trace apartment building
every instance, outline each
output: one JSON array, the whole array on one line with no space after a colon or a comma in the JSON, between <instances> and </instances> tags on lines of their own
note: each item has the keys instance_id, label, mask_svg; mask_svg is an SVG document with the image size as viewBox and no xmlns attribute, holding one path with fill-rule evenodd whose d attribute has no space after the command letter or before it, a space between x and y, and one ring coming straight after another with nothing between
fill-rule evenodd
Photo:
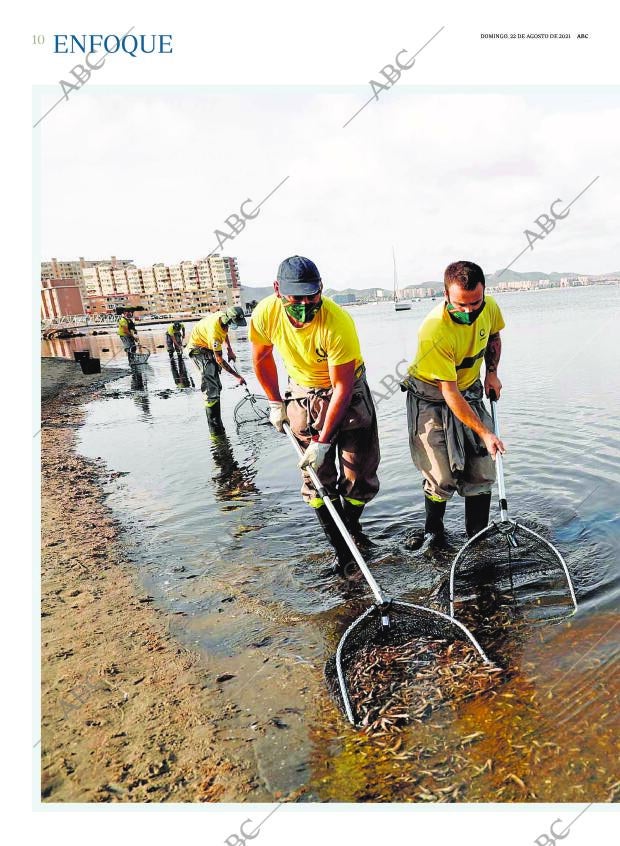
<instances>
[{"instance_id":1,"label":"apartment building","mask_svg":"<svg viewBox=\"0 0 620 846\"><path fill-rule=\"evenodd\" d=\"M114 268L121 268L133 265L133 261L128 259L118 259L113 255L109 259L87 260L81 257L77 260L64 261L53 258L48 262L41 262L41 281L52 280L71 280L78 283L83 297L88 296L84 270L99 266L108 266Z\"/></svg>"},{"instance_id":2,"label":"apartment building","mask_svg":"<svg viewBox=\"0 0 620 846\"><path fill-rule=\"evenodd\" d=\"M426 298L435 296L439 293L435 288L427 287L417 287L409 286L403 290L401 295L400 291L398 295L407 298Z\"/></svg>"},{"instance_id":3,"label":"apartment building","mask_svg":"<svg viewBox=\"0 0 620 846\"><path fill-rule=\"evenodd\" d=\"M52 319L66 316L79 315L83 314L85 308L80 287L79 281L73 278L53 278L42 280L41 297L41 318L46 319Z\"/></svg>"},{"instance_id":4,"label":"apartment building","mask_svg":"<svg viewBox=\"0 0 620 846\"><path fill-rule=\"evenodd\" d=\"M83 281L86 310L90 313L102 313L113 312L118 305L141 305L148 314L163 314L184 312L199 313L214 311L227 306L240 304L240 280L236 257L215 255L196 261L184 260L177 264L168 266L158 262L150 267L138 268L131 263L94 263L80 268Z\"/></svg>"}]
</instances>

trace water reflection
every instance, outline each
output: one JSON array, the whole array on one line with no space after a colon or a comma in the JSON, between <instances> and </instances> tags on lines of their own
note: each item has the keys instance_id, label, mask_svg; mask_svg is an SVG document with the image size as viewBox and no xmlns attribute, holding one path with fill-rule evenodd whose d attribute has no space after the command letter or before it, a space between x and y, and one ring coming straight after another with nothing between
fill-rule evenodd
<instances>
[{"instance_id":1,"label":"water reflection","mask_svg":"<svg viewBox=\"0 0 620 846\"><path fill-rule=\"evenodd\" d=\"M103 364L111 364L115 366L124 366L126 362L126 356L120 339L115 328L89 330L70 339L60 339L56 338L42 341L41 348L42 356L60 357L73 360L73 352L81 350L89 351L92 357L99 357ZM153 355L165 348L165 329L164 325L144 324L137 320L137 326L140 345ZM193 321L187 321L186 325L191 328Z\"/></svg>"},{"instance_id":2,"label":"water reflection","mask_svg":"<svg viewBox=\"0 0 620 846\"><path fill-rule=\"evenodd\" d=\"M186 368L185 361L181 353L175 356L171 354L169 359L172 376L176 387L183 389L191 387L193 388L194 384L193 380L189 375Z\"/></svg>"},{"instance_id":3,"label":"water reflection","mask_svg":"<svg viewBox=\"0 0 620 846\"><path fill-rule=\"evenodd\" d=\"M144 418L152 422L152 417L148 389L148 376L153 374L153 369L148 365L138 365L130 363L131 376L130 387L133 399L135 403L140 409Z\"/></svg>"},{"instance_id":4,"label":"water reflection","mask_svg":"<svg viewBox=\"0 0 620 846\"><path fill-rule=\"evenodd\" d=\"M234 456L232 446L226 432L223 430L210 433L210 446L215 468L212 478L214 485L215 496L217 500L231 503L229 510L233 510L248 501L250 495L258 495L259 491L254 482L256 474L256 468L254 463L240 464Z\"/></svg>"}]
</instances>

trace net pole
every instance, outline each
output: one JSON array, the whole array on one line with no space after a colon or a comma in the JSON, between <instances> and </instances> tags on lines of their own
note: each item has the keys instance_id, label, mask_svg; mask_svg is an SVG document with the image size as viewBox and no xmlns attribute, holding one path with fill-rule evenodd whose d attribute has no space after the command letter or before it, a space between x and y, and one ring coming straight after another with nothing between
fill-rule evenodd
<instances>
[{"instance_id":1,"label":"net pole","mask_svg":"<svg viewBox=\"0 0 620 846\"><path fill-rule=\"evenodd\" d=\"M366 580L379 606L385 608L389 603L389 599L384 595L365 562L325 489L312 467L306 467L306 471L310 477L319 495L323 500L330 514ZM303 457L304 452L300 446L288 424L283 423L284 430L300 458ZM385 625L387 621L382 620Z\"/></svg>"},{"instance_id":2,"label":"net pole","mask_svg":"<svg viewBox=\"0 0 620 846\"><path fill-rule=\"evenodd\" d=\"M508 508L506 496L503 462L503 458L501 453L497 451L495 456L496 462L500 512L502 522L508 522ZM491 398L491 407L494 430L497 437L501 439L500 429L499 414L497 408L497 401Z\"/></svg>"}]
</instances>

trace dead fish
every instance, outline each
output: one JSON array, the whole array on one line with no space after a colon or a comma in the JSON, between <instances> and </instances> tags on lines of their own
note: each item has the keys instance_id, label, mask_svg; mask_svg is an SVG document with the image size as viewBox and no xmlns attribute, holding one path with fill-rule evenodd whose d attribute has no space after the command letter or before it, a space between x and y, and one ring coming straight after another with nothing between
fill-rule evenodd
<instances>
[{"instance_id":1,"label":"dead fish","mask_svg":"<svg viewBox=\"0 0 620 846\"><path fill-rule=\"evenodd\" d=\"M524 790L527 790L525 783L517 776L513 773L509 773L504 780L505 781L511 780Z\"/></svg>"}]
</instances>

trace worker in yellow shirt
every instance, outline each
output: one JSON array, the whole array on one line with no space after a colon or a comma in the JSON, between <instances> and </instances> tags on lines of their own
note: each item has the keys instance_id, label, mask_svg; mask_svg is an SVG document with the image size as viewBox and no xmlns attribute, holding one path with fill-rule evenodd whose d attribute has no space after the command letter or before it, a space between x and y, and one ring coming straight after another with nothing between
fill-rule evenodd
<instances>
[{"instance_id":1,"label":"worker in yellow shirt","mask_svg":"<svg viewBox=\"0 0 620 846\"><path fill-rule=\"evenodd\" d=\"M222 431L223 425L221 418L220 396L221 392L220 370L225 369L242 385L246 384L246 380L234 370L228 362L234 362L236 358L228 335L229 329L247 325L241 306L234 306L225 310L211 314L199 321L193 328L188 338L187 347L188 354L201 374L201 389L205 402L205 408L209 426L212 432ZM227 348L228 363L224 359L222 353L224 343Z\"/></svg>"},{"instance_id":2,"label":"worker in yellow shirt","mask_svg":"<svg viewBox=\"0 0 620 846\"><path fill-rule=\"evenodd\" d=\"M305 452L299 468L313 467L355 539L364 541L360 520L365 505L374 498L380 488L377 473L380 457L376 413L365 375L365 369L355 325L350 315L331 300L322 296L322 282L316 265L306 257L292 256L281 262L274 285L275 293L259 302L252 313L249 336L252 343L254 370L270 402L272 423L280 433L286 421ZM302 497L314 510L330 543L335 549L334 571L343 576L352 557L326 506L313 487L310 477L303 473ZM287 387L282 398L273 352L274 347L278 350L289 377Z\"/></svg>"},{"instance_id":3,"label":"worker in yellow shirt","mask_svg":"<svg viewBox=\"0 0 620 846\"><path fill-rule=\"evenodd\" d=\"M175 350L182 355L183 343L185 336L185 327L183 323L175 320L166 330L166 344L168 353L171 359Z\"/></svg>"},{"instance_id":4,"label":"worker in yellow shirt","mask_svg":"<svg viewBox=\"0 0 620 846\"><path fill-rule=\"evenodd\" d=\"M134 309L122 308L117 310L121 315L118 325L118 334L124 349L127 354L128 362L131 363L137 348L137 344L138 334L133 319Z\"/></svg>"},{"instance_id":5,"label":"worker in yellow shirt","mask_svg":"<svg viewBox=\"0 0 620 846\"><path fill-rule=\"evenodd\" d=\"M495 479L494 456L505 451L503 443L494 433L492 419L482 400L493 391L499 399L502 386L497 374L501 351L500 331L505 325L499 306L491 296L485 295L485 279L482 269L472 262L459 261L449 265L444 273L445 300L428 314L419 330L417 353L402 384L407 390L407 410L410 450L414 464L422 472L426 516L425 527L415 532L410 545L417 549L428 538L435 548L446 547L443 522L447 502L456 491L465 498L465 527L469 538L488 525L492 485ZM486 372L483 387L479 373L484 359Z\"/></svg>"}]
</instances>

